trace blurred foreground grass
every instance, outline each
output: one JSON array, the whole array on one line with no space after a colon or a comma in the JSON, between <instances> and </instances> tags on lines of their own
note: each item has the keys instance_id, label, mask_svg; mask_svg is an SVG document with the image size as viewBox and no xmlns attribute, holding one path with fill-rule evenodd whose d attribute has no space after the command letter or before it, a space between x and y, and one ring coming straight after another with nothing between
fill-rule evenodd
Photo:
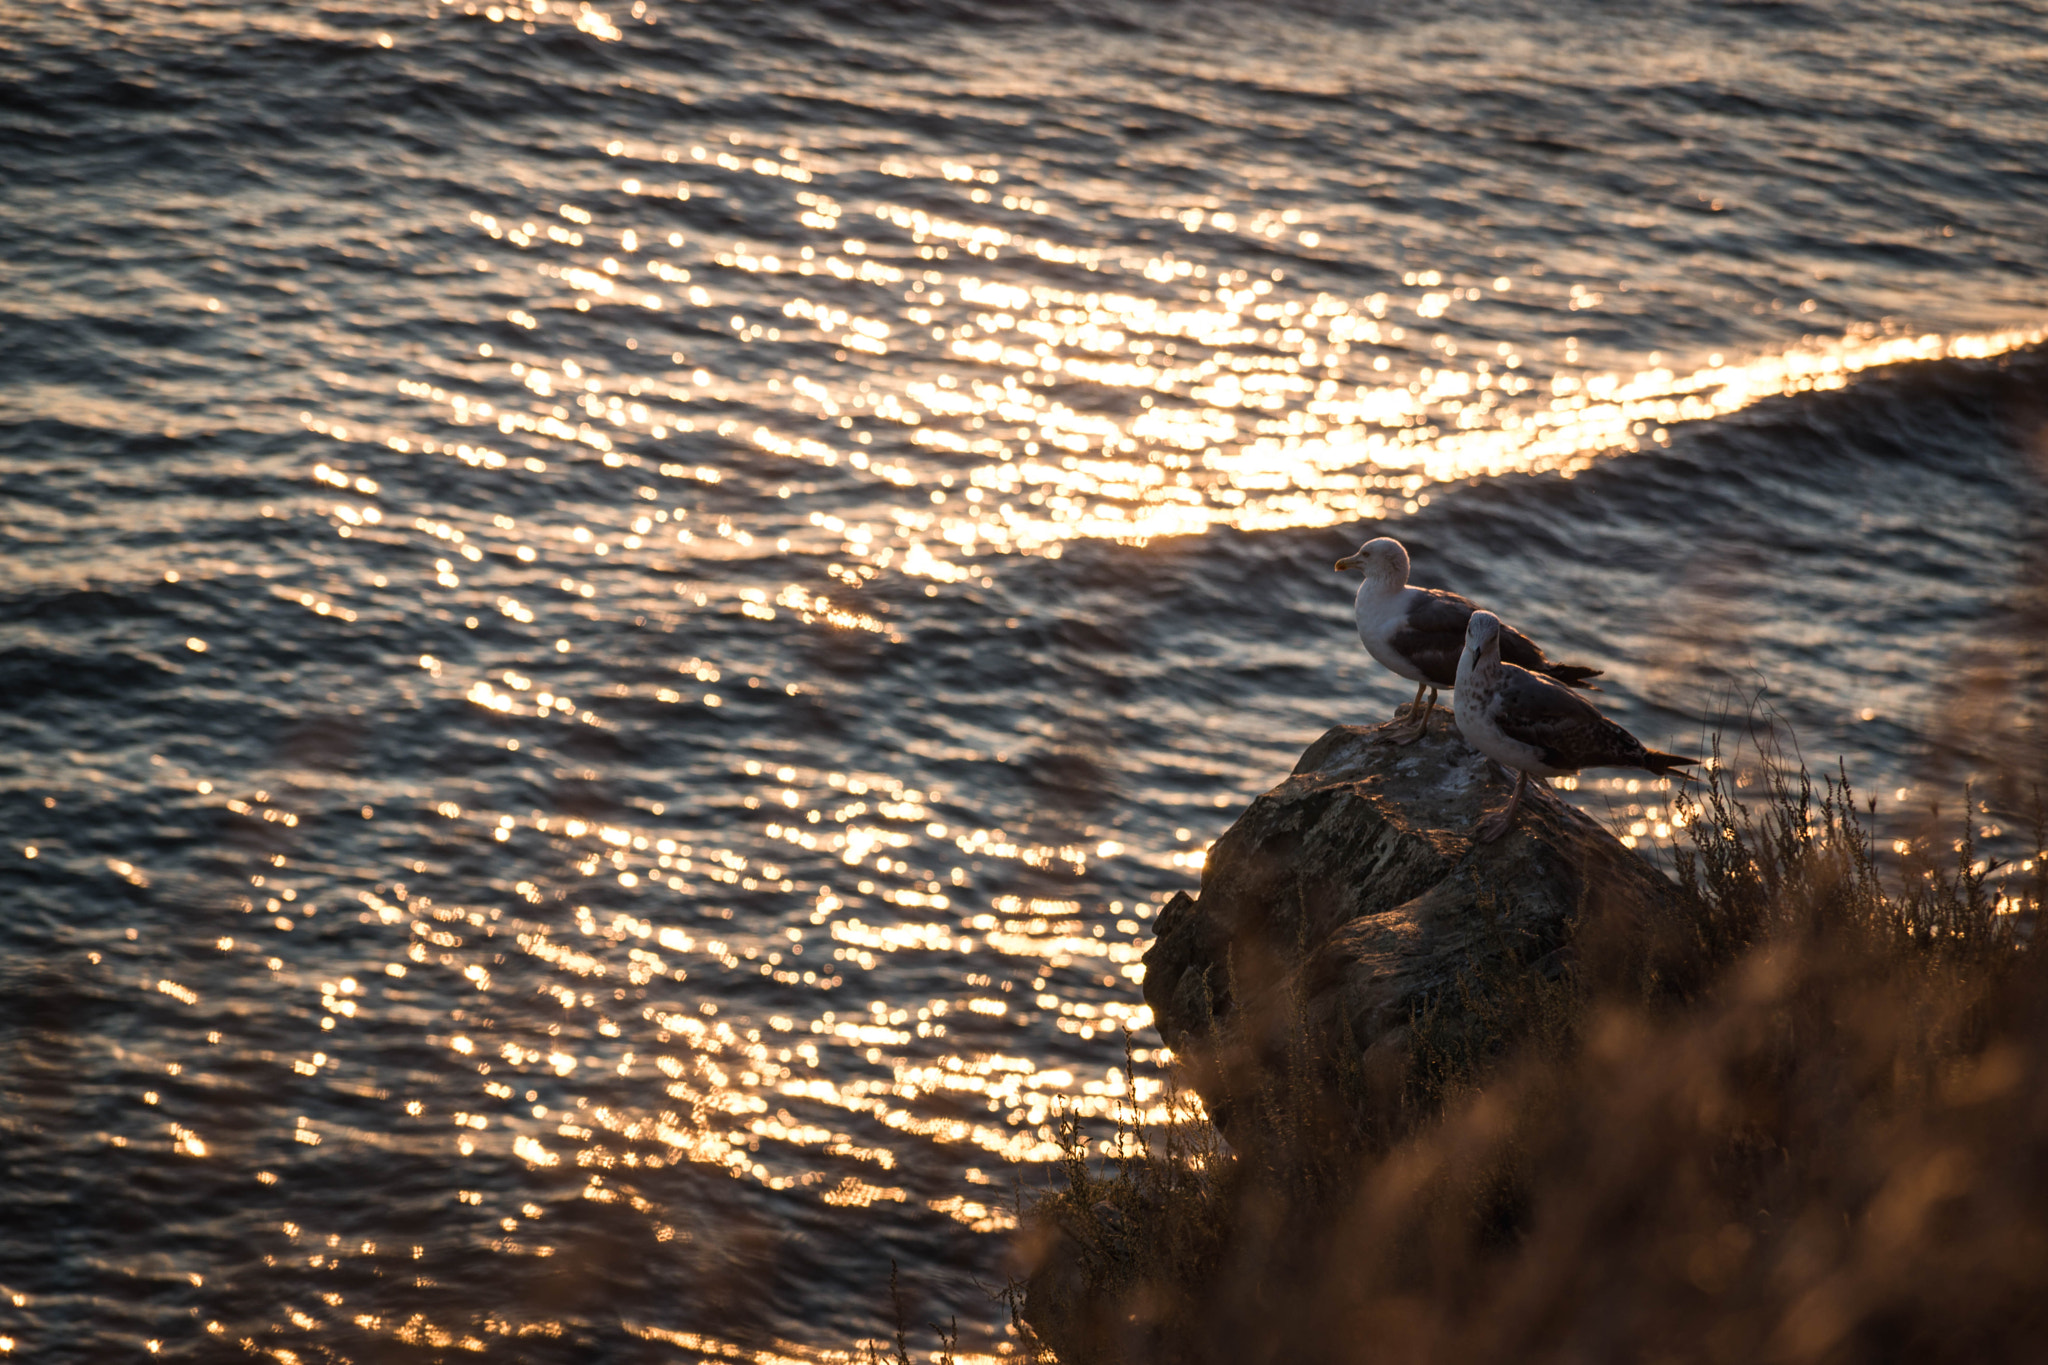
<instances>
[{"instance_id":1,"label":"blurred foreground grass","mask_svg":"<svg viewBox=\"0 0 2048 1365\"><path fill-rule=\"evenodd\" d=\"M1346 1082L1345 1059L1292 1055L1265 1083L1256 1153L1224 1149L1195 1100L1167 1078L1167 1122L1123 1123L1093 1165L1090 1136L1066 1124L1063 1182L1026 1206L1026 1254L1040 1274L1010 1287L1026 1352L1048 1362L1527 1361L1843 1362L2048 1360L2048 973L2032 943L2048 893L2048 839L2037 796L2032 865L1997 879L1971 846L1967 807L1961 839L1908 841L1879 855L1846 782L1766 761L1760 799L1739 800L1728 768L1714 763L1689 803L1677 869L1689 912L1680 926L1580 922L1563 975L1508 966L1473 975L1411 1022L1406 1079L1396 1090Z\"/></svg>"}]
</instances>

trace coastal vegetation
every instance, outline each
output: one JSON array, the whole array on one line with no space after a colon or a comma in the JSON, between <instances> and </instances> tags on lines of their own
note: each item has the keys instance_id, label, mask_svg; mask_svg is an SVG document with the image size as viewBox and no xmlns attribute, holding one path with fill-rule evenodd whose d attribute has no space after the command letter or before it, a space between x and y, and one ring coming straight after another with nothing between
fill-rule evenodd
<instances>
[{"instance_id":1,"label":"coastal vegetation","mask_svg":"<svg viewBox=\"0 0 2048 1365\"><path fill-rule=\"evenodd\" d=\"M1300 1016L1264 1060L1254 1097L1235 1100L1228 1145L1190 1088L1203 1073L1184 1055L1159 1078L1162 1095L1103 1135L1065 1122L1060 1177L1025 1206L1027 1277L1009 1293L1024 1349L1040 1362L1523 1361L1575 1359L1809 1362L2033 1359L2048 1323L2048 973L2031 943L2048 895L2048 829L2035 796L2030 861L2001 869L1978 854L1972 808L1879 848L1871 816L1842 776L1818 779L1771 747L1725 762L1718 746L1696 789L1677 798L1679 915L1579 915L1566 952L1537 962L1502 944L1411 1011L1395 1085ZM1212 1057L1253 1045L1224 1026L1194 1052Z\"/></svg>"}]
</instances>

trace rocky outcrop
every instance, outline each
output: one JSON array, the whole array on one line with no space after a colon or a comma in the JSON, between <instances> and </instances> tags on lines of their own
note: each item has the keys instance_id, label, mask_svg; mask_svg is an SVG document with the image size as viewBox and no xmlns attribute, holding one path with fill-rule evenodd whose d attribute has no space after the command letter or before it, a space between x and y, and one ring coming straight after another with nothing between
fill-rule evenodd
<instances>
[{"instance_id":1,"label":"rocky outcrop","mask_svg":"<svg viewBox=\"0 0 2048 1365\"><path fill-rule=\"evenodd\" d=\"M1432 1112L1431 1077L1475 1078L1523 1040L1557 1043L1587 1000L1689 991L1691 921L1677 885L1589 818L1549 795L1526 796L1515 827L1496 843L1474 844L1471 828L1510 797L1511 781L1446 725L1409 747L1387 744L1382 730L1340 726L1309 746L1288 778L1253 802L1210 851L1198 896L1176 895L1158 916L1143 987L1158 1028L1236 1160L1201 1164L1203 1180L1184 1185L1171 1159L1109 1181L1070 1167L1068 1188L1040 1201L1027 1221L1024 1319L1063 1365L1131 1365L1232 1359L1209 1336L1209 1306L1227 1301L1238 1311L1314 1267L1315 1198L1298 1176L1389 1147Z\"/></svg>"},{"instance_id":2,"label":"rocky outcrop","mask_svg":"<svg viewBox=\"0 0 2048 1365\"><path fill-rule=\"evenodd\" d=\"M1318 1057L1373 1086L1399 1086L1410 1065L1410 1020L1425 1007L1457 1006L1459 982L1502 970L1554 978L1572 964L1603 978L1656 975L1660 943L1685 932L1677 889L1663 873L1564 802L1531 795L1510 834L1494 844L1474 844L1469 829L1507 800L1512 783L1447 726L1406 748L1388 745L1377 728L1338 727L1308 747L1287 780L1253 802L1210 851L1197 898L1179 894L1160 912L1143 988L1163 1039L1189 1064L1189 1076L1226 1139L1241 1153L1258 1146L1248 1102L1282 1055Z\"/></svg>"}]
</instances>

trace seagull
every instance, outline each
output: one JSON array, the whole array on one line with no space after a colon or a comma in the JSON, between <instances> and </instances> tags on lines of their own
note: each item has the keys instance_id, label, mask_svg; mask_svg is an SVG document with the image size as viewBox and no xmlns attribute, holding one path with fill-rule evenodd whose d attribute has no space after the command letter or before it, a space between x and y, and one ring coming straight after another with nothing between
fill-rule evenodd
<instances>
[{"instance_id":1,"label":"seagull","mask_svg":"<svg viewBox=\"0 0 2048 1365\"><path fill-rule=\"evenodd\" d=\"M1458 728L1471 745L1519 774L1515 789L1504 811L1481 821L1473 831L1476 842L1493 842L1509 829L1532 773L1542 787L1546 779L1593 767L1637 768L1662 776L1700 760L1651 750L1584 699L1556 681L1502 660L1502 646L1509 634L1492 612L1474 611L1457 668L1454 713Z\"/></svg>"},{"instance_id":2,"label":"seagull","mask_svg":"<svg viewBox=\"0 0 2048 1365\"><path fill-rule=\"evenodd\" d=\"M1408 708L1414 728L1393 741L1398 744L1412 743L1425 733L1440 689L1453 688L1469 621L1476 610L1475 604L1454 592L1408 586L1410 558L1398 540L1382 537L1365 542L1356 553L1335 563L1338 572L1358 566L1364 573L1355 601L1356 625L1361 642L1374 659L1399 676L1418 683L1415 699ZM1517 665L1549 676L1570 687L1600 690L1588 681L1602 670L1548 661L1542 650L1524 635L1503 627L1500 632L1503 655ZM1429 692L1428 707L1422 707L1424 690Z\"/></svg>"}]
</instances>

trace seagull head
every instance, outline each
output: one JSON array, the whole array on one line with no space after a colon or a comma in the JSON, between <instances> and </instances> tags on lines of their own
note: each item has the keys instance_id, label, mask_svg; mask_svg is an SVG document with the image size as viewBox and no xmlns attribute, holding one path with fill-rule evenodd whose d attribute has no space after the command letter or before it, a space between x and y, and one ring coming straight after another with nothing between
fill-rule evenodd
<instances>
[{"instance_id":1,"label":"seagull head","mask_svg":"<svg viewBox=\"0 0 2048 1365\"><path fill-rule=\"evenodd\" d=\"M1490 662L1498 662L1500 657L1500 620L1492 613L1484 610L1474 611L1468 622L1464 653L1473 665Z\"/></svg>"},{"instance_id":2,"label":"seagull head","mask_svg":"<svg viewBox=\"0 0 2048 1365\"><path fill-rule=\"evenodd\" d=\"M1354 568L1361 569L1366 579L1386 582L1398 587L1406 585L1410 567L1409 555L1397 539L1379 537L1363 543L1356 553L1336 562L1335 569L1340 572Z\"/></svg>"}]
</instances>

